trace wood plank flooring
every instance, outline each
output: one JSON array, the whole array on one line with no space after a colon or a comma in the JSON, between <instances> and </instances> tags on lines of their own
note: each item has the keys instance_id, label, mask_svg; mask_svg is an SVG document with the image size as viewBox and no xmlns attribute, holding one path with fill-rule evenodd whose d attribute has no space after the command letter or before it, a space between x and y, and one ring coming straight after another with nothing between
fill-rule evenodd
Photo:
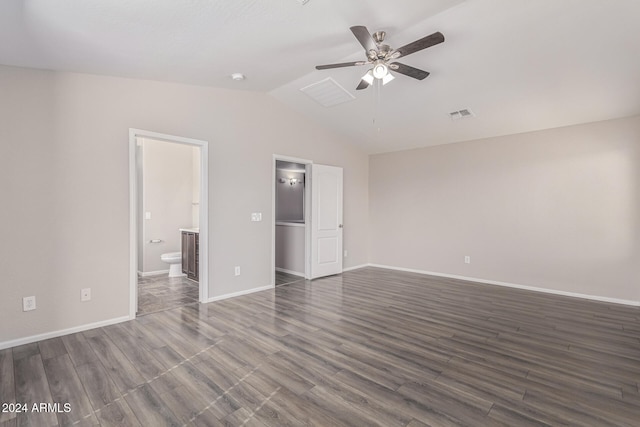
<instances>
[{"instance_id":1,"label":"wood plank flooring","mask_svg":"<svg viewBox=\"0 0 640 427\"><path fill-rule=\"evenodd\" d=\"M128 322L0 351L0 403L70 403L71 412L0 412L0 426L34 425L211 426L488 426L640 426L640 308L636 308L374 268L366 268L311 282L299 281L270 290L208 304L194 304L151 314Z\"/></svg>"},{"instance_id":2,"label":"wood plank flooring","mask_svg":"<svg viewBox=\"0 0 640 427\"><path fill-rule=\"evenodd\" d=\"M182 277L169 278L166 273L162 275L142 277L138 277L138 310L137 314L139 316L199 302L199 286L198 282Z\"/></svg>"},{"instance_id":3,"label":"wood plank flooring","mask_svg":"<svg viewBox=\"0 0 640 427\"><path fill-rule=\"evenodd\" d=\"M304 277L299 276L288 273L277 271L275 273L275 285L278 286L291 283L305 280Z\"/></svg>"}]
</instances>

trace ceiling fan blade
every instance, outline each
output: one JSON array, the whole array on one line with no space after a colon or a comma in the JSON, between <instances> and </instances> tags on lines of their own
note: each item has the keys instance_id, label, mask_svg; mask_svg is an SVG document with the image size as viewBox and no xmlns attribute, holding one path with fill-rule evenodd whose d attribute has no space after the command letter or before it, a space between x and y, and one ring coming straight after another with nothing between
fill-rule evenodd
<instances>
[{"instance_id":1,"label":"ceiling fan blade","mask_svg":"<svg viewBox=\"0 0 640 427\"><path fill-rule=\"evenodd\" d=\"M416 79L421 80L425 79L430 73L398 62L390 63L390 68L394 71Z\"/></svg>"},{"instance_id":2,"label":"ceiling fan blade","mask_svg":"<svg viewBox=\"0 0 640 427\"><path fill-rule=\"evenodd\" d=\"M338 68L344 67L357 66L366 64L366 62L364 61L358 61L354 62L340 63L324 65L316 66L316 70L320 70Z\"/></svg>"},{"instance_id":3,"label":"ceiling fan blade","mask_svg":"<svg viewBox=\"0 0 640 427\"><path fill-rule=\"evenodd\" d=\"M361 80L359 84L356 89L356 90L360 90L365 89L369 87L369 83L363 80Z\"/></svg>"},{"instance_id":4,"label":"ceiling fan blade","mask_svg":"<svg viewBox=\"0 0 640 427\"><path fill-rule=\"evenodd\" d=\"M430 47L436 45L445 41L443 34L439 32L436 32L399 48L393 53L392 58L396 59L416 52Z\"/></svg>"},{"instance_id":5,"label":"ceiling fan blade","mask_svg":"<svg viewBox=\"0 0 640 427\"><path fill-rule=\"evenodd\" d=\"M368 29L364 26L351 26L350 29L354 35L356 37L367 53L372 50L377 52L377 46Z\"/></svg>"}]
</instances>

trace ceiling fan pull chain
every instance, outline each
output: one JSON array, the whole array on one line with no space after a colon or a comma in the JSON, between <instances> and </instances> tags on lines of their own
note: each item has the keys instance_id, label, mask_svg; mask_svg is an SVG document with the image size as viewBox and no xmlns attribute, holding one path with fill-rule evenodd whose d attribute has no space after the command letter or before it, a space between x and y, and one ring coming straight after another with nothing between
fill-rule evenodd
<instances>
[{"instance_id":1,"label":"ceiling fan pull chain","mask_svg":"<svg viewBox=\"0 0 640 427\"><path fill-rule=\"evenodd\" d=\"M382 82L380 79L376 79L373 86L374 96L374 112L373 123L374 127L378 132L380 131L381 123L380 123L382 115L381 112L381 104Z\"/></svg>"}]
</instances>

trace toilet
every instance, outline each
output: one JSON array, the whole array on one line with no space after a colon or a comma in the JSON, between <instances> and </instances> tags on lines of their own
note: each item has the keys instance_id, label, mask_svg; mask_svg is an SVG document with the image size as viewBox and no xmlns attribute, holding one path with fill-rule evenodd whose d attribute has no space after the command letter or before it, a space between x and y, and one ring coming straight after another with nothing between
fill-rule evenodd
<instances>
[{"instance_id":1,"label":"toilet","mask_svg":"<svg viewBox=\"0 0 640 427\"><path fill-rule=\"evenodd\" d=\"M161 260L166 263L170 265L168 277L181 277L185 275L182 272L182 256L181 252L172 252L166 253L161 255Z\"/></svg>"}]
</instances>

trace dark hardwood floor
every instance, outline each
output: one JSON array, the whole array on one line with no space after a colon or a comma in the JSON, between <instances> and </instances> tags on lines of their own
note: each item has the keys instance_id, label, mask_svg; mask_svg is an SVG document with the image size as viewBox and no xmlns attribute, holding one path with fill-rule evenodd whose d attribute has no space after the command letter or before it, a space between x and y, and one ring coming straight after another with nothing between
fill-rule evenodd
<instances>
[{"instance_id":1,"label":"dark hardwood floor","mask_svg":"<svg viewBox=\"0 0 640 427\"><path fill-rule=\"evenodd\" d=\"M199 283L184 277L178 277L170 278L166 274L154 276L142 277L138 277L138 310L137 315L143 315L199 302Z\"/></svg>"},{"instance_id":2,"label":"dark hardwood floor","mask_svg":"<svg viewBox=\"0 0 640 427\"><path fill-rule=\"evenodd\" d=\"M70 412L0 413L0 426L28 425L237 426L284 426L288 425L353 426L635 426L640 425L640 308L636 308L381 269L367 268L310 282L300 281L270 290L208 304L195 304L143 316L134 321L0 351L0 402L71 404Z\"/></svg>"}]
</instances>

